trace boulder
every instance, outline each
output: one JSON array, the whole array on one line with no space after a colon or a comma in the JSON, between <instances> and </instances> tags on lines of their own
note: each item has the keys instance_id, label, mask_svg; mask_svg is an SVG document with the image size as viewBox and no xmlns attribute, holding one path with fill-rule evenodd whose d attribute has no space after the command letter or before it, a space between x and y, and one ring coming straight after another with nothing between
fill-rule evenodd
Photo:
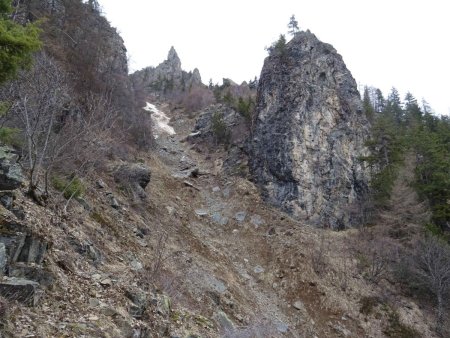
<instances>
[{"instance_id":1,"label":"boulder","mask_svg":"<svg viewBox=\"0 0 450 338\"><path fill-rule=\"evenodd\" d=\"M119 167L116 171L114 176L116 183L120 184L124 189L129 190L136 193L141 197L146 197L145 189L149 183L151 179L151 170L143 164L137 163L135 164L125 164Z\"/></svg>"},{"instance_id":2,"label":"boulder","mask_svg":"<svg viewBox=\"0 0 450 338\"><path fill-rule=\"evenodd\" d=\"M18 162L18 156L11 147L4 146L0 146L0 190L13 190L19 188L25 180L22 170Z\"/></svg>"},{"instance_id":3,"label":"boulder","mask_svg":"<svg viewBox=\"0 0 450 338\"><path fill-rule=\"evenodd\" d=\"M130 307L129 311L131 316L137 319L143 318L142 317L148 305L148 302L146 293L140 290L126 290L125 293L126 297L130 299L133 304Z\"/></svg>"},{"instance_id":4,"label":"boulder","mask_svg":"<svg viewBox=\"0 0 450 338\"><path fill-rule=\"evenodd\" d=\"M0 191L0 202L6 209L11 210L13 205L14 200L16 196L14 191L7 190L5 191Z\"/></svg>"},{"instance_id":5,"label":"boulder","mask_svg":"<svg viewBox=\"0 0 450 338\"><path fill-rule=\"evenodd\" d=\"M45 254L47 250L47 243L38 237L37 237L32 234L28 234L25 238L23 245L17 257L17 262L32 263L39 265L43 262Z\"/></svg>"},{"instance_id":6,"label":"boulder","mask_svg":"<svg viewBox=\"0 0 450 338\"><path fill-rule=\"evenodd\" d=\"M120 208L120 204L119 203L115 197L112 192L107 192L106 195L108 202L111 207L115 209L119 209Z\"/></svg>"},{"instance_id":7,"label":"boulder","mask_svg":"<svg viewBox=\"0 0 450 338\"><path fill-rule=\"evenodd\" d=\"M27 231L27 229L22 224L8 223L2 225L0 236L0 243L4 245L6 250L7 260L10 264L18 262L29 263L33 263L38 265L42 264L45 255L47 250L47 242L38 236Z\"/></svg>"},{"instance_id":8,"label":"boulder","mask_svg":"<svg viewBox=\"0 0 450 338\"><path fill-rule=\"evenodd\" d=\"M54 283L54 278L52 274L44 269L38 266L32 265L32 266L22 263L18 263L9 267L9 276L24 279L31 280L37 282L44 287L49 287Z\"/></svg>"},{"instance_id":9,"label":"boulder","mask_svg":"<svg viewBox=\"0 0 450 338\"><path fill-rule=\"evenodd\" d=\"M222 311L219 311L214 314L213 319L218 323L220 328L225 331L234 332L235 330L234 324L233 323L226 313Z\"/></svg>"},{"instance_id":10,"label":"boulder","mask_svg":"<svg viewBox=\"0 0 450 338\"><path fill-rule=\"evenodd\" d=\"M35 306L39 299L39 289L38 291L39 284L37 282L19 278L6 278L0 281L0 296L1 296L10 301L17 301L22 303L28 306Z\"/></svg>"}]
</instances>

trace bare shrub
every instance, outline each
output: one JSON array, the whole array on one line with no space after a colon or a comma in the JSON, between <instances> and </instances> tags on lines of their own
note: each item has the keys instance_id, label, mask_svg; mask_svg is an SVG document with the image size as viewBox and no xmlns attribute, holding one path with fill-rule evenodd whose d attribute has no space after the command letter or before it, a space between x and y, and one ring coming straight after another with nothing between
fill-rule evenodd
<instances>
[{"instance_id":1,"label":"bare shrub","mask_svg":"<svg viewBox=\"0 0 450 338\"><path fill-rule=\"evenodd\" d=\"M368 265L364 274L367 280L376 284L386 275L388 268L388 257L387 246L384 242L380 241L379 245L376 243L370 247L366 255Z\"/></svg>"},{"instance_id":2,"label":"bare shrub","mask_svg":"<svg viewBox=\"0 0 450 338\"><path fill-rule=\"evenodd\" d=\"M356 243L357 256L358 260L358 267L366 280L375 284L378 284L382 279L386 277L390 267L390 260L392 259L393 249L391 244L386 240L382 238L372 237L368 234L364 237L362 236L358 237L358 243Z\"/></svg>"},{"instance_id":3,"label":"bare shrub","mask_svg":"<svg viewBox=\"0 0 450 338\"><path fill-rule=\"evenodd\" d=\"M151 117L150 113L141 108L130 112L130 115L123 119L123 126L130 136L132 142L138 146L142 150L148 150L153 144L152 124Z\"/></svg>"},{"instance_id":4,"label":"bare shrub","mask_svg":"<svg viewBox=\"0 0 450 338\"><path fill-rule=\"evenodd\" d=\"M198 111L214 103L215 99L212 91L205 87L200 86L196 86L187 92L183 92L180 99L178 99L179 103L183 106L188 113Z\"/></svg>"},{"instance_id":5,"label":"bare shrub","mask_svg":"<svg viewBox=\"0 0 450 338\"><path fill-rule=\"evenodd\" d=\"M382 300L378 297L374 296L366 296L361 298L359 302L360 306L360 313L361 313L367 316L373 313L374 309L379 305L382 304Z\"/></svg>"},{"instance_id":6,"label":"bare shrub","mask_svg":"<svg viewBox=\"0 0 450 338\"><path fill-rule=\"evenodd\" d=\"M167 252L167 248L168 234L162 230L157 236L157 240L153 248L153 258L151 262L144 267L143 272L143 280L146 285L149 289L153 287L158 284L162 284L158 286L164 285L162 286L169 287L173 284L173 280L169 280L163 277L165 273L164 271L166 263L172 258L171 254Z\"/></svg>"},{"instance_id":7,"label":"bare shrub","mask_svg":"<svg viewBox=\"0 0 450 338\"><path fill-rule=\"evenodd\" d=\"M343 257L343 258L333 264L333 273L331 277L334 283L342 289L340 290L346 291L349 285L349 281L350 279L352 262L350 257Z\"/></svg>"},{"instance_id":8,"label":"bare shrub","mask_svg":"<svg viewBox=\"0 0 450 338\"><path fill-rule=\"evenodd\" d=\"M216 112L212 115L211 119L212 127L213 134L218 145L219 144L224 144L226 148L229 144L231 140L231 136L232 136L231 132L223 118L223 114L220 112Z\"/></svg>"},{"instance_id":9,"label":"bare shrub","mask_svg":"<svg viewBox=\"0 0 450 338\"><path fill-rule=\"evenodd\" d=\"M374 204L372 198L372 194L365 190L358 199L358 200L353 203L348 205L344 210L349 214L349 218L361 229L365 228L374 222L375 216L376 214Z\"/></svg>"},{"instance_id":10,"label":"bare shrub","mask_svg":"<svg viewBox=\"0 0 450 338\"><path fill-rule=\"evenodd\" d=\"M324 232L322 231L320 234L319 241L319 245L314 247L311 252L311 263L314 270L316 274L321 275L325 273L327 265L327 254L329 250L329 243L326 241Z\"/></svg>"}]
</instances>

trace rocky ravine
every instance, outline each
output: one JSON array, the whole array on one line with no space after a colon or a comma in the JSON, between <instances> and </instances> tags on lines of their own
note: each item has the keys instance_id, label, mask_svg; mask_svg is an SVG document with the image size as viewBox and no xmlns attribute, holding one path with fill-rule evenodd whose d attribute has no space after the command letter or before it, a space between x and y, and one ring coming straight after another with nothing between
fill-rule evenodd
<instances>
[{"instance_id":1,"label":"rocky ravine","mask_svg":"<svg viewBox=\"0 0 450 338\"><path fill-rule=\"evenodd\" d=\"M383 292L389 294L396 291L388 282L376 286L368 283L358 271L357 261L350 257L346 242L353 232L334 232L307 227L264 203L254 185L246 179L225 174L216 164L227 155L224 151L197 152L195 146L185 141L196 121L166 110L167 106L155 105L171 118L174 135L161 134L155 144L155 152L134 154L135 164L112 160L107 164L105 172L97 172L86 179L87 189L83 199L72 201L66 214L56 206L45 208L37 205L24 195L24 188L13 191L13 200L0 206L1 220L0 253L3 247L5 276L0 280L0 284L9 300L6 327L11 337L134 337L138 338L171 337L382 337L389 313L380 304L369 315L360 311L360 300ZM394 293L401 321L409 323L426 336L432 336L427 326L427 318L413 302ZM24 299L14 297L15 291L25 287L29 295ZM24 239L26 243L18 249L15 244ZM164 258L161 266L155 265L159 256ZM54 203L65 204L57 198Z\"/></svg>"},{"instance_id":2,"label":"rocky ravine","mask_svg":"<svg viewBox=\"0 0 450 338\"><path fill-rule=\"evenodd\" d=\"M362 200L367 188L367 174L358 159L365 153L364 143L369 134L369 124L362 110L362 105L355 81L340 56L332 46L318 40L314 35L308 31L297 34L281 51L276 50L266 59L259 81L255 127L252 141L251 170L267 201L273 205L280 207L294 216L322 227L341 228L358 224L359 215L350 211L358 208L358 202Z\"/></svg>"}]
</instances>

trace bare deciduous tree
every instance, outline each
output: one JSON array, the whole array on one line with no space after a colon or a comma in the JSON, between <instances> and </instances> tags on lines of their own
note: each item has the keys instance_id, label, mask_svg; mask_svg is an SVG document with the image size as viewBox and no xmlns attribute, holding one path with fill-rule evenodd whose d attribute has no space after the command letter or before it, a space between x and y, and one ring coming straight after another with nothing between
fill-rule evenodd
<instances>
[{"instance_id":1,"label":"bare deciduous tree","mask_svg":"<svg viewBox=\"0 0 450 338\"><path fill-rule=\"evenodd\" d=\"M37 55L33 68L29 71L23 72L19 75L17 80L13 82L13 102L10 115L12 119L16 119L15 123L22 129L25 143L24 148L24 158L26 159L29 171L29 192L33 197L37 197L36 194L40 179L40 174L50 147L52 135L58 117L69 100L68 91L64 74L54 62L44 52Z\"/></svg>"},{"instance_id":2,"label":"bare deciduous tree","mask_svg":"<svg viewBox=\"0 0 450 338\"><path fill-rule=\"evenodd\" d=\"M30 195L40 203L48 196L49 178L53 169L59 167L74 172L82 170L98 158L94 155L102 148L101 143L105 141L116 119L117 115L107 95L90 94L81 99L70 95L65 73L46 53L41 53L36 56L34 65L32 69L21 73L18 78L6 87L10 103L10 108L8 114L9 124L22 130L24 144L22 148L23 165L29 170L29 176L28 187ZM44 194L39 193L39 188L43 184Z\"/></svg>"},{"instance_id":3,"label":"bare deciduous tree","mask_svg":"<svg viewBox=\"0 0 450 338\"><path fill-rule=\"evenodd\" d=\"M445 297L450 290L450 248L447 244L434 237L430 237L420 242L418 248L415 260L417 271L417 276L422 283L436 296L437 307L436 311L437 327L437 331L441 334L444 322L444 311L446 303L449 300Z\"/></svg>"}]
</instances>

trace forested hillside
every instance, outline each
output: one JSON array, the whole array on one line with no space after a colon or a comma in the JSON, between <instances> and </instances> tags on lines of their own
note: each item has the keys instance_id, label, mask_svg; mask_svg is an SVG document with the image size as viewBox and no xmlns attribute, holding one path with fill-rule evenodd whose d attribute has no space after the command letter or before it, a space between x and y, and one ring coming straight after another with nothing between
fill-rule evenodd
<instances>
[{"instance_id":1,"label":"forested hillside","mask_svg":"<svg viewBox=\"0 0 450 338\"><path fill-rule=\"evenodd\" d=\"M398 170L404 163L405 156L412 154L415 160L415 179L412 184L422 198L428 202L432 212L432 217L427 227L444 235L450 230L450 117L433 114L431 109L425 101L420 105L411 93L407 93L402 102L398 92L394 87L385 100L379 89L365 88L364 95L364 105L367 115L372 119L372 138L367 144L371 152L370 156L364 159L370 167L372 172L372 193L375 207L384 207L390 196L393 184L398 174Z\"/></svg>"}]
</instances>

